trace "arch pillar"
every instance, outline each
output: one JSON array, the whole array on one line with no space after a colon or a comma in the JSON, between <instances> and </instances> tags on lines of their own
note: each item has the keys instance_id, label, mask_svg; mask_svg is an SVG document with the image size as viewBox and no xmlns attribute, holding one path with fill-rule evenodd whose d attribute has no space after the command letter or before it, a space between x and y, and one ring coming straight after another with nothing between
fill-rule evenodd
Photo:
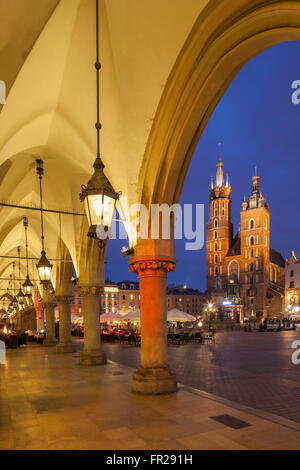
<instances>
[{"instance_id":1,"label":"arch pillar","mask_svg":"<svg viewBox=\"0 0 300 470\"><path fill-rule=\"evenodd\" d=\"M104 289L105 280L104 269L105 252L106 248L107 240L101 243L97 240L87 236L88 230L87 218L83 220L81 232L79 271L79 275L78 292L82 295L83 301L84 333L84 348L79 358L79 364L87 366L102 365L106 364L106 354L101 350L100 333L100 301L101 295Z\"/></svg>"},{"instance_id":2,"label":"arch pillar","mask_svg":"<svg viewBox=\"0 0 300 470\"><path fill-rule=\"evenodd\" d=\"M19 306L17 306L16 313L16 321L15 328L17 329L21 329L22 327L22 323L21 312L19 308Z\"/></svg>"},{"instance_id":3,"label":"arch pillar","mask_svg":"<svg viewBox=\"0 0 300 470\"><path fill-rule=\"evenodd\" d=\"M143 250L138 250L135 256L130 259L130 272L137 273L140 283L140 303L141 325L141 364L138 370L133 374L132 383L132 391L137 393L146 394L159 394L176 392L177 387L176 376L168 370L167 361L167 336L166 315L167 311L166 290L166 283L168 272L175 272L176 262L173 256L170 256L169 249L173 244L171 240L162 240L161 243L154 243L160 241L149 241L140 244L145 247L144 252L153 251L143 255L139 253ZM152 245L152 249L148 250Z\"/></svg>"},{"instance_id":4,"label":"arch pillar","mask_svg":"<svg viewBox=\"0 0 300 470\"><path fill-rule=\"evenodd\" d=\"M84 349L79 358L79 365L104 365L106 362L106 358L105 353L101 350L100 339L100 297L104 287L99 286L81 285L77 287L79 292L82 296L83 300L84 324Z\"/></svg>"},{"instance_id":5,"label":"arch pillar","mask_svg":"<svg viewBox=\"0 0 300 470\"><path fill-rule=\"evenodd\" d=\"M72 277L74 273L74 267L69 250L61 238L58 238L56 257L62 261L57 262L56 271L56 285L55 298L58 304L59 318L59 341L56 346L56 352L61 353L70 353L74 351L72 340L71 313L71 304L73 297L74 285L73 287Z\"/></svg>"},{"instance_id":6,"label":"arch pillar","mask_svg":"<svg viewBox=\"0 0 300 470\"><path fill-rule=\"evenodd\" d=\"M59 341L56 346L56 351L59 353L68 353L74 351L72 340L71 325L71 303L74 297L70 295L56 295L55 297L58 305L59 313Z\"/></svg>"},{"instance_id":7,"label":"arch pillar","mask_svg":"<svg viewBox=\"0 0 300 470\"><path fill-rule=\"evenodd\" d=\"M55 332L55 315L54 311L56 304L53 294L50 293L51 283L43 285L43 306L45 314L46 326L46 338L43 343L44 346L54 346L57 342Z\"/></svg>"}]
</instances>

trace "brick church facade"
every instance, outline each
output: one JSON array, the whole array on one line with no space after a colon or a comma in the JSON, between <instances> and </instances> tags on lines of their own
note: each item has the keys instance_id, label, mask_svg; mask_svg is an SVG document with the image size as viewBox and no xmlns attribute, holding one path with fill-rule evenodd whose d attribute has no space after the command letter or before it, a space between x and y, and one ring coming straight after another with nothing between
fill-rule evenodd
<instances>
[{"instance_id":1,"label":"brick church facade","mask_svg":"<svg viewBox=\"0 0 300 470\"><path fill-rule=\"evenodd\" d=\"M215 184L212 178L209 194L209 221L207 225L207 294L218 307L221 314L236 320L241 320L245 318L261 320L267 317L278 318L284 313L285 261L280 253L270 247L270 214L269 207L260 190L260 177L255 173L252 179L252 191L248 199L243 201L240 216L240 227L235 237L231 220L231 188L228 178L224 182L223 165L219 151Z\"/></svg>"}]
</instances>

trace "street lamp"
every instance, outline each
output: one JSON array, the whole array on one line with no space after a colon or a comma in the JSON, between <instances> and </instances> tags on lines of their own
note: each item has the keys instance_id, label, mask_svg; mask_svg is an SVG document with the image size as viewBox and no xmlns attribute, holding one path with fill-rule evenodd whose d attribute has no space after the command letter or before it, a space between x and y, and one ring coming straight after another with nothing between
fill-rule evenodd
<instances>
[{"instance_id":1,"label":"street lamp","mask_svg":"<svg viewBox=\"0 0 300 470\"><path fill-rule=\"evenodd\" d=\"M102 126L100 122L99 75L101 67L99 59L99 0L96 0L96 60L95 64L96 72L97 110L97 121L95 125L97 133L97 154L96 159L93 165L94 173L86 186L84 185L81 186L82 190L79 196L82 203L83 201L89 224L88 236L105 241L108 237L108 232L112 223L112 219L116 203L119 197L119 193L115 192L111 184L104 173L104 165L100 157L100 131Z\"/></svg>"},{"instance_id":2,"label":"street lamp","mask_svg":"<svg viewBox=\"0 0 300 470\"><path fill-rule=\"evenodd\" d=\"M39 177L40 187L40 200L41 222L41 236L42 246L41 257L39 261L36 266L37 268L41 284L44 285L48 285L51 281L51 270L53 265L50 263L46 256L46 253L44 247L44 235L43 212L42 189L42 177L44 173L43 165L43 161L37 158L36 163L36 170Z\"/></svg>"}]
</instances>

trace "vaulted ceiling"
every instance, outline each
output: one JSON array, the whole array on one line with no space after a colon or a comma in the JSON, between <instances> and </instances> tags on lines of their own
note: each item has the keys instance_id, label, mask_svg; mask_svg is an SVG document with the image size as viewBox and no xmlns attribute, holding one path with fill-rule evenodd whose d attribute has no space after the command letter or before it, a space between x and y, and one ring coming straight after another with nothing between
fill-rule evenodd
<instances>
[{"instance_id":1,"label":"vaulted ceiling","mask_svg":"<svg viewBox=\"0 0 300 470\"><path fill-rule=\"evenodd\" d=\"M44 159L44 203L47 208L84 212L78 197L82 183L86 183L91 173L95 152L95 121L96 99L94 62L95 58L95 0L15 0L11 2L0 0L0 79L6 81L8 96L0 114L0 200L26 205L39 206L38 180L35 171L35 158ZM102 157L106 166L105 170L115 189L122 192L125 215L129 203L136 202L138 177L146 144L158 104L172 66L201 9L207 2L203 0L174 0L168 3L157 0L102 0L101 5L101 87ZM0 255L15 255L20 244L24 255L24 239L23 216L29 217L29 243L31 256L40 256L40 233L39 212L0 206ZM70 252L74 265L78 268L78 249L81 217L63 215L60 221L56 214L45 213L45 236L47 255L54 259L56 255L57 239L60 234ZM11 274L11 260L1 258L0 263L0 278ZM8 282L0 282L0 286L6 286Z\"/></svg>"}]
</instances>

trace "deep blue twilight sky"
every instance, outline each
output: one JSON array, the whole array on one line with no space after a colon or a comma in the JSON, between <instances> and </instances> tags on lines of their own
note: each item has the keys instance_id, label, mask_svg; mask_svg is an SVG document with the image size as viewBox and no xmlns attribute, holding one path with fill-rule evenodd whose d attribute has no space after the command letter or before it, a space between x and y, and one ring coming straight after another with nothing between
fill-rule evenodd
<instances>
[{"instance_id":1,"label":"deep blue twilight sky","mask_svg":"<svg viewBox=\"0 0 300 470\"><path fill-rule=\"evenodd\" d=\"M224 173L228 172L232 189L232 218L235 233L238 228L240 208L245 194L248 198L251 187L251 179L256 164L261 178L261 189L270 206L271 222L271 246L280 251L285 258L293 248L300 257L300 228L299 205L300 181L300 106L291 103L291 83L300 78L300 41L293 41L280 44L269 49L254 58L246 64L231 84L217 106L199 141L191 162L179 203L205 203L205 223L208 216L208 192L211 174L215 176L218 151L218 140L222 142L221 153L224 166ZM206 287L206 259L205 246L199 251L185 251L185 240L176 240L177 271L168 276L168 283L185 284L204 291ZM125 241L109 240L107 252L106 276L115 281L126 279L137 279L128 273L127 259L121 257L120 250Z\"/></svg>"}]
</instances>

